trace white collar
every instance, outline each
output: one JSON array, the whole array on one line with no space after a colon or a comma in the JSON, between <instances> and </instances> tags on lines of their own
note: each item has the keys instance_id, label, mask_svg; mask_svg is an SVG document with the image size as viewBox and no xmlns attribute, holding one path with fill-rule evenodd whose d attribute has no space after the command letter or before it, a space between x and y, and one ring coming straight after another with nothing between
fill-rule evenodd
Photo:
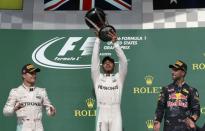
<instances>
[{"instance_id":1,"label":"white collar","mask_svg":"<svg viewBox=\"0 0 205 131\"><path fill-rule=\"evenodd\" d=\"M104 74L102 75L105 77L111 77L115 75L113 74L108 74L110 75Z\"/></svg>"},{"instance_id":2,"label":"white collar","mask_svg":"<svg viewBox=\"0 0 205 131\"><path fill-rule=\"evenodd\" d=\"M26 86L23 82L22 87L28 91L33 91L35 88L35 86L27 87L29 86Z\"/></svg>"}]
</instances>

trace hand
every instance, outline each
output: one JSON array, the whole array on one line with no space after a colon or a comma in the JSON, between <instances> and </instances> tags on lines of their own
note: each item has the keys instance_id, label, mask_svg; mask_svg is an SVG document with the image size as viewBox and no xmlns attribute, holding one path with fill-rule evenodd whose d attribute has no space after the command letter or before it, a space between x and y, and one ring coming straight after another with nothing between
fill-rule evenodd
<instances>
[{"instance_id":1,"label":"hand","mask_svg":"<svg viewBox=\"0 0 205 131\"><path fill-rule=\"evenodd\" d=\"M115 43L117 40L117 34L112 30L111 29L108 33L108 36L112 38L111 42L112 40L112 43Z\"/></svg>"},{"instance_id":2,"label":"hand","mask_svg":"<svg viewBox=\"0 0 205 131\"><path fill-rule=\"evenodd\" d=\"M15 107L14 106L14 110L15 112L24 107L23 103L17 103Z\"/></svg>"},{"instance_id":3,"label":"hand","mask_svg":"<svg viewBox=\"0 0 205 131\"><path fill-rule=\"evenodd\" d=\"M49 114L48 112L49 116L54 116L56 113L56 109L52 106L50 106L49 109Z\"/></svg>"},{"instance_id":4,"label":"hand","mask_svg":"<svg viewBox=\"0 0 205 131\"><path fill-rule=\"evenodd\" d=\"M185 120L186 125L193 129L194 128L196 128L195 124L191 119L187 117Z\"/></svg>"},{"instance_id":5,"label":"hand","mask_svg":"<svg viewBox=\"0 0 205 131\"><path fill-rule=\"evenodd\" d=\"M154 126L153 130L155 131L159 131L160 129L160 122L158 121L154 121Z\"/></svg>"}]
</instances>

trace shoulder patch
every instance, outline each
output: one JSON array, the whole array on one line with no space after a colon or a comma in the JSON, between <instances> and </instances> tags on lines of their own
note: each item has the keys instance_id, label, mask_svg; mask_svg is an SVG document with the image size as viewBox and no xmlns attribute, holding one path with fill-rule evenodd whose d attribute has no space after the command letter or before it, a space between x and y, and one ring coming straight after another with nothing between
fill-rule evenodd
<instances>
[{"instance_id":1,"label":"shoulder patch","mask_svg":"<svg viewBox=\"0 0 205 131\"><path fill-rule=\"evenodd\" d=\"M182 91L188 94L189 94L189 91L188 90L184 88Z\"/></svg>"}]
</instances>

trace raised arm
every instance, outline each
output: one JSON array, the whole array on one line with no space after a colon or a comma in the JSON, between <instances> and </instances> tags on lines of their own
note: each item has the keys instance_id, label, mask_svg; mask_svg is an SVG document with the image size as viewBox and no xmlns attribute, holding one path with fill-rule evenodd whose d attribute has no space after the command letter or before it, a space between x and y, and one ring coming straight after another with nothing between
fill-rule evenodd
<instances>
[{"instance_id":1,"label":"raised arm","mask_svg":"<svg viewBox=\"0 0 205 131\"><path fill-rule=\"evenodd\" d=\"M117 41L117 35L114 31L110 31L109 34L109 35L112 39L112 43L114 44L114 48L119 59L119 75L122 82L124 82L124 80L126 76L127 72L127 68L128 64L127 59L125 55L118 42Z\"/></svg>"},{"instance_id":2,"label":"raised arm","mask_svg":"<svg viewBox=\"0 0 205 131\"><path fill-rule=\"evenodd\" d=\"M100 39L97 37L94 44L92 56L91 65L91 73L93 82L95 85L96 80L99 78L100 74L100 60L99 56L100 44Z\"/></svg>"},{"instance_id":3,"label":"raised arm","mask_svg":"<svg viewBox=\"0 0 205 131\"><path fill-rule=\"evenodd\" d=\"M127 65L128 67L127 59L125 55L118 42L115 42L114 45L115 50L117 55L119 59L119 75L122 82L124 82L127 72Z\"/></svg>"}]
</instances>

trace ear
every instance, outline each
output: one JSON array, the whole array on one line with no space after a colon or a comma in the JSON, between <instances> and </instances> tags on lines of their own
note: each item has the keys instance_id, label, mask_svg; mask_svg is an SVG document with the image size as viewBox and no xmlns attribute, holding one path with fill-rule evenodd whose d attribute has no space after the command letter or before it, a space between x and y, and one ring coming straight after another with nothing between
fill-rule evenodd
<instances>
[{"instance_id":1,"label":"ear","mask_svg":"<svg viewBox=\"0 0 205 131\"><path fill-rule=\"evenodd\" d=\"M186 73L183 71L182 70L182 74L185 78Z\"/></svg>"},{"instance_id":2,"label":"ear","mask_svg":"<svg viewBox=\"0 0 205 131\"><path fill-rule=\"evenodd\" d=\"M22 78L25 79L25 74L22 74Z\"/></svg>"}]
</instances>

